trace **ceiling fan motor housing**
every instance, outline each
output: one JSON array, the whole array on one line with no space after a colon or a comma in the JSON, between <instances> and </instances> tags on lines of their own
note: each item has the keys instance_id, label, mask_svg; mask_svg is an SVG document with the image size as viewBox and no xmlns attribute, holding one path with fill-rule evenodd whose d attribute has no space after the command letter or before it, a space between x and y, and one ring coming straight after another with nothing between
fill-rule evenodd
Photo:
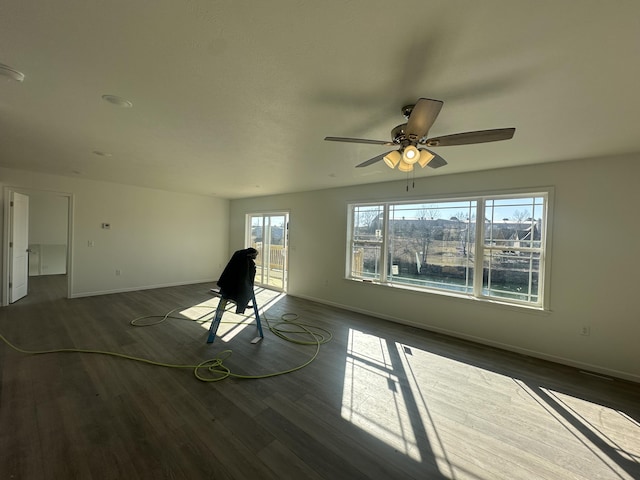
<instances>
[{"instance_id":1,"label":"ceiling fan motor housing","mask_svg":"<svg viewBox=\"0 0 640 480\"><path fill-rule=\"evenodd\" d=\"M406 105L402 107L402 115L407 119L408 119L415 106L414 104L409 104L411 105Z\"/></svg>"},{"instance_id":2,"label":"ceiling fan motor housing","mask_svg":"<svg viewBox=\"0 0 640 480\"><path fill-rule=\"evenodd\" d=\"M407 125L406 123L397 126L392 129L391 134L392 139L393 143L401 146L401 152L405 148L410 145L417 146L418 142L418 139L411 139L407 137L405 130Z\"/></svg>"},{"instance_id":3,"label":"ceiling fan motor housing","mask_svg":"<svg viewBox=\"0 0 640 480\"><path fill-rule=\"evenodd\" d=\"M401 144L406 138L405 129L407 125L408 124L404 123L393 128L391 132L391 137L393 142L397 144Z\"/></svg>"}]
</instances>

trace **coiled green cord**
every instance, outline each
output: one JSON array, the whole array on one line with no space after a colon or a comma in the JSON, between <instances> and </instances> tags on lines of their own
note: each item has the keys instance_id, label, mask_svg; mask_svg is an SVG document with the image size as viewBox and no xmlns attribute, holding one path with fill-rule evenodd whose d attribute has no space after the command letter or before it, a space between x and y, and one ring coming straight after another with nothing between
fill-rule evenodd
<instances>
[{"instance_id":1,"label":"coiled green cord","mask_svg":"<svg viewBox=\"0 0 640 480\"><path fill-rule=\"evenodd\" d=\"M38 355L60 353L80 353L105 355L144 363L161 367L181 369L193 369L194 374L197 379L204 382L217 382L230 377L241 379L263 379L295 372L307 366L317 358L321 345L330 341L332 337L331 332L325 329L295 321L299 317L294 313L286 313L281 316L281 321L277 322L272 326L263 312L262 317L265 321L269 331L283 340L302 345L315 345L316 349L311 358L302 364L293 368L276 372L258 375L242 375L233 373L228 367L224 365L224 361L231 356L232 350L221 351L216 358L206 360L196 365L184 364L171 364L115 352L76 348L70 348L43 350L27 350L16 346L0 333L0 338L4 343L17 352L28 355ZM184 307L179 307L160 317L152 315L136 318L129 323L137 327L157 325L169 319L176 319L185 320L184 318L171 316L175 311L184 309ZM289 335L307 335L313 340L300 340ZM143 319L156 318L161 317L161 320L149 323L140 323ZM197 306L215 311L215 307ZM240 322L221 322L225 323L242 323Z\"/></svg>"}]
</instances>

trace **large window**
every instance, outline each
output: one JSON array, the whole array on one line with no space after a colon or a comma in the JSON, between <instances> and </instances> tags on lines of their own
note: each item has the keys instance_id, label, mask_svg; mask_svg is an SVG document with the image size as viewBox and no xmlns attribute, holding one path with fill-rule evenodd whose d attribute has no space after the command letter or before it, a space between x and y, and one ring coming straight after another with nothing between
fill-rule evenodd
<instances>
[{"instance_id":1,"label":"large window","mask_svg":"<svg viewBox=\"0 0 640 480\"><path fill-rule=\"evenodd\" d=\"M432 201L392 202L369 204L353 204L349 206L349 253L347 257L347 278L415 289L456 293L473 297L542 308L547 210L548 196L546 192L514 195L493 195Z\"/></svg>"}]
</instances>

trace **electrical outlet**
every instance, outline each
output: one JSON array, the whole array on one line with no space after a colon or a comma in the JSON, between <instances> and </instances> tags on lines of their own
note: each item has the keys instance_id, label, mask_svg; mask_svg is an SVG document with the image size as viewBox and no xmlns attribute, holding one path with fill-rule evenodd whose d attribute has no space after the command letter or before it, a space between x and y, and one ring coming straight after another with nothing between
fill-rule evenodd
<instances>
[{"instance_id":1,"label":"electrical outlet","mask_svg":"<svg viewBox=\"0 0 640 480\"><path fill-rule=\"evenodd\" d=\"M121 274L121 270L120 269L116 269L115 271L115 275L118 276L122 275Z\"/></svg>"},{"instance_id":2,"label":"electrical outlet","mask_svg":"<svg viewBox=\"0 0 640 480\"><path fill-rule=\"evenodd\" d=\"M582 326L580 332L581 335L585 336L589 336L590 334L590 327L588 326Z\"/></svg>"}]
</instances>

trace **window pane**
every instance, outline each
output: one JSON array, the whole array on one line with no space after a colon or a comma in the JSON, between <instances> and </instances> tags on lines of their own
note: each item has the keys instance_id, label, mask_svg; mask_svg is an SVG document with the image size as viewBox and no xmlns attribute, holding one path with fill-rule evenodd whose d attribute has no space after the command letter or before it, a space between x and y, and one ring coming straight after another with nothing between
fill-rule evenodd
<instances>
[{"instance_id":1,"label":"window pane","mask_svg":"<svg viewBox=\"0 0 640 480\"><path fill-rule=\"evenodd\" d=\"M380 276L382 244L381 243L377 244L358 242L354 242L352 252L352 261L351 274L355 277L379 280Z\"/></svg>"},{"instance_id":2,"label":"window pane","mask_svg":"<svg viewBox=\"0 0 640 480\"><path fill-rule=\"evenodd\" d=\"M467 292L472 293L475 219L476 201L457 201L453 202L404 204L390 205L390 210L388 243L390 264L387 276L388 282Z\"/></svg>"},{"instance_id":3,"label":"window pane","mask_svg":"<svg viewBox=\"0 0 640 480\"><path fill-rule=\"evenodd\" d=\"M540 248L541 244L544 209L544 199L540 197L526 197L528 198L494 199L488 199L485 203L485 227L484 242L485 246L509 246L527 248Z\"/></svg>"},{"instance_id":4,"label":"window pane","mask_svg":"<svg viewBox=\"0 0 640 480\"><path fill-rule=\"evenodd\" d=\"M381 205L369 205L367 206L355 206L353 212L353 230L354 238L365 240L376 240L380 238L384 220L384 207Z\"/></svg>"},{"instance_id":5,"label":"window pane","mask_svg":"<svg viewBox=\"0 0 640 480\"><path fill-rule=\"evenodd\" d=\"M358 278L379 279L380 275L382 246L383 235L382 230L384 226L384 205L368 205L366 206L355 206L353 210L352 239L351 243L352 247L351 262L351 275Z\"/></svg>"},{"instance_id":6,"label":"window pane","mask_svg":"<svg viewBox=\"0 0 640 480\"><path fill-rule=\"evenodd\" d=\"M483 268L483 283L482 294L488 296L534 303L538 303L539 299L540 262L542 243L542 231L544 223L544 197L517 197L486 199L485 204L485 218L483 240L484 249Z\"/></svg>"},{"instance_id":7,"label":"window pane","mask_svg":"<svg viewBox=\"0 0 640 480\"><path fill-rule=\"evenodd\" d=\"M483 295L494 297L537 303L539 298L540 253L534 252L512 252L494 249L485 250L483 276Z\"/></svg>"}]
</instances>

